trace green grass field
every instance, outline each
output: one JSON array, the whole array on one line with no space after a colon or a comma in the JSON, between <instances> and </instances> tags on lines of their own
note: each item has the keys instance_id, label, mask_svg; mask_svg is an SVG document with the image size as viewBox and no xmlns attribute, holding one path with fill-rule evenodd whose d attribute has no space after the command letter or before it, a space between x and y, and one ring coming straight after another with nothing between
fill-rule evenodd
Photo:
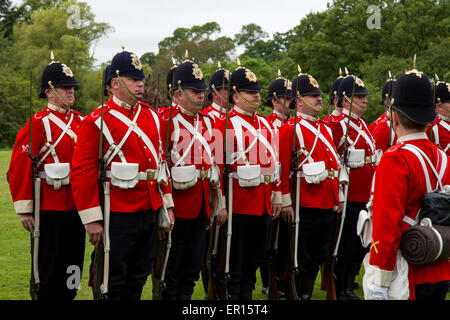
<instances>
[{"instance_id":1,"label":"green grass field","mask_svg":"<svg viewBox=\"0 0 450 320\"><path fill-rule=\"evenodd\" d=\"M11 154L11 150L0 150L0 262L0 300L30 300L29 292L30 266L31 262L30 253L30 240L29 233L21 225L18 218L15 214L11 197L6 179L6 172L9 166ZM88 276L88 270L92 248L93 247L86 241L85 262L83 270L81 286L76 298L78 300L92 300L91 288L87 286ZM204 300L205 294L201 280L198 280L194 293L192 297L193 300ZM254 300L268 299L261 291L261 283L258 271L258 280L253 295ZM147 300L152 299L152 288L151 279L149 278L143 292L142 299ZM319 286L320 282L320 273L317 281L313 299L321 300L325 298L325 292L320 290ZM363 296L361 289L355 290L359 296Z\"/></svg>"},{"instance_id":2,"label":"green grass field","mask_svg":"<svg viewBox=\"0 0 450 320\"><path fill-rule=\"evenodd\" d=\"M6 172L9 166L11 154L11 150L0 150L0 300L30 300L29 292L30 266L31 261L30 256L30 240L29 233L21 225L18 218L15 214L11 197L6 179ZM76 298L78 300L92 300L91 288L87 286L88 276L88 270L92 246L86 241L85 261L80 289ZM258 280L253 295L253 300L264 300L268 298L261 291L261 284L259 271L257 275ZM201 280L198 280L194 293L192 297L193 300L204 300L205 294ZM313 296L313 300L325 300L325 292L320 289L320 274L319 272ZM152 288L151 279L149 278L143 292L142 299L147 300L152 299ZM362 289L359 287L355 291L358 296L363 297ZM357 283L361 284L362 272L357 279Z\"/></svg>"}]
</instances>

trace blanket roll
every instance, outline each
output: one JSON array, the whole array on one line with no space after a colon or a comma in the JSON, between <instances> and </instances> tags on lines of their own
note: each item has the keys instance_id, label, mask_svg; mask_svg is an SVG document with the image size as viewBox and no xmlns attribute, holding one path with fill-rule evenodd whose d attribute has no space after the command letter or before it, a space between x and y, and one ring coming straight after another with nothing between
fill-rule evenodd
<instances>
[{"instance_id":1,"label":"blanket roll","mask_svg":"<svg viewBox=\"0 0 450 320\"><path fill-rule=\"evenodd\" d=\"M437 261L445 260L450 258L450 226L434 225L424 225L420 224L409 228L403 232L400 244L400 248L403 256L409 263L417 265L422 265L431 263Z\"/></svg>"}]
</instances>

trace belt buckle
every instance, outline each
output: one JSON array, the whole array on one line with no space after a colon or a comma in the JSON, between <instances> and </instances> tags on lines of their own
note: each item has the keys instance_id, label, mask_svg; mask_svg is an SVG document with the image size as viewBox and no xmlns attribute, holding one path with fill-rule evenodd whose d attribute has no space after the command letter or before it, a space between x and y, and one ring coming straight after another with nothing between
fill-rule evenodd
<instances>
[{"instance_id":1,"label":"belt buckle","mask_svg":"<svg viewBox=\"0 0 450 320\"><path fill-rule=\"evenodd\" d=\"M333 168L329 170L328 171L328 177L334 180L335 176L334 178L334 169Z\"/></svg>"},{"instance_id":2,"label":"belt buckle","mask_svg":"<svg viewBox=\"0 0 450 320\"><path fill-rule=\"evenodd\" d=\"M266 185L270 183L271 181L271 175L264 175L264 182Z\"/></svg>"},{"instance_id":3,"label":"belt buckle","mask_svg":"<svg viewBox=\"0 0 450 320\"><path fill-rule=\"evenodd\" d=\"M155 180L155 171L147 171L147 180Z\"/></svg>"},{"instance_id":4,"label":"belt buckle","mask_svg":"<svg viewBox=\"0 0 450 320\"><path fill-rule=\"evenodd\" d=\"M200 171L200 178L203 179L207 179L208 177L208 170L206 170L202 168Z\"/></svg>"},{"instance_id":5,"label":"belt buckle","mask_svg":"<svg viewBox=\"0 0 450 320\"><path fill-rule=\"evenodd\" d=\"M370 156L366 156L365 159L365 163L368 164L372 163L373 161L372 162L372 157Z\"/></svg>"}]
</instances>

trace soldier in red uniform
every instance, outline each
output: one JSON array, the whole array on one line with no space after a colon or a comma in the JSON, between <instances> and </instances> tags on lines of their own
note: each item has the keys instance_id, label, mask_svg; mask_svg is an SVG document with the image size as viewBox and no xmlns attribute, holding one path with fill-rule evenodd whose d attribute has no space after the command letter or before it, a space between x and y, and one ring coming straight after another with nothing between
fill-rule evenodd
<instances>
[{"instance_id":1,"label":"soldier in red uniform","mask_svg":"<svg viewBox=\"0 0 450 320\"><path fill-rule=\"evenodd\" d=\"M440 81L436 83L435 92L435 101L436 105L437 117L433 123L430 132L428 132L428 137L429 135L431 141L436 144L448 154L446 155L450 155L450 83L440 82Z\"/></svg>"},{"instance_id":2,"label":"soldier in red uniform","mask_svg":"<svg viewBox=\"0 0 450 320\"><path fill-rule=\"evenodd\" d=\"M96 109L85 118L79 132L79 143L74 153L71 176L74 199L82 221L88 233L90 242L96 246L101 242L105 231L109 232L111 252L109 266L108 299L140 299L143 287L152 270L156 254L156 241L158 225L158 211L164 203L173 224L173 202L166 170L164 170L165 159L161 151L161 144L158 115L153 108L139 101L143 95L143 83L144 75L141 64L137 56L131 52L123 51L114 56L108 78L113 96L104 106L103 127L102 124L102 108ZM110 182L110 194L106 203L110 203L110 215L109 230L104 230L102 222L105 215L109 213L106 209L102 212L98 185L99 169L99 152L105 164L107 182ZM102 150L98 149L102 137Z\"/></svg>"},{"instance_id":3,"label":"soldier in red uniform","mask_svg":"<svg viewBox=\"0 0 450 320\"><path fill-rule=\"evenodd\" d=\"M377 150L385 151L392 146L396 144L397 138L394 132L391 127L391 123L389 113L389 107L392 95L392 89L395 84L395 80L389 78L384 84L382 88L382 93L381 102L385 108L385 111L378 119L368 126L369 130L372 134L375 141L375 145Z\"/></svg>"},{"instance_id":4,"label":"soldier in red uniform","mask_svg":"<svg viewBox=\"0 0 450 320\"><path fill-rule=\"evenodd\" d=\"M276 80L271 83L268 90L268 95L265 104L273 108L273 113L266 117L267 121L272 124L274 128L278 131L281 126L286 122L289 117L291 110L289 107L291 99L291 83L288 79L282 78L280 72L279 72Z\"/></svg>"},{"instance_id":5,"label":"soldier in red uniform","mask_svg":"<svg viewBox=\"0 0 450 320\"><path fill-rule=\"evenodd\" d=\"M300 193L299 214L298 264L299 272L297 283L297 289L300 299L305 300L311 299L317 274L320 264L326 260L329 255L333 231L334 215L340 206L338 177L339 167L339 157L334 147L331 130L318 116L322 108L321 91L317 82L310 74L300 74L292 83L292 103L296 110L296 119L290 119L280 130L280 161L282 165L282 172L281 176L283 208L281 216L288 221L294 221L295 217L291 199L290 179L293 139L296 139L295 143L299 166L298 171L301 180L298 192Z\"/></svg>"},{"instance_id":6,"label":"soldier in red uniform","mask_svg":"<svg viewBox=\"0 0 450 320\"><path fill-rule=\"evenodd\" d=\"M360 78L350 75L342 80L339 87L338 95L344 111L334 122L330 122L330 126L333 132L334 143L339 154L344 160L346 170L350 170L344 221L335 270L336 274L336 290L337 298L341 300L360 300L353 291L354 279L359 272L366 249L362 247L361 242L356 233L356 226L360 211L364 209L369 199L371 183L375 168L375 164L377 160L374 141L362 116L366 108L366 97L369 93ZM352 97L353 87L355 92ZM350 105L352 110L350 115Z\"/></svg>"},{"instance_id":7,"label":"soldier in red uniform","mask_svg":"<svg viewBox=\"0 0 450 320\"><path fill-rule=\"evenodd\" d=\"M389 117L389 106L391 101L392 93L393 86L395 85L395 80L390 77L391 78L387 79L383 85L381 92L381 103L383 106L385 110L375 121L368 126L370 132L373 133L375 128L376 128L381 121Z\"/></svg>"},{"instance_id":8,"label":"soldier in red uniform","mask_svg":"<svg viewBox=\"0 0 450 320\"><path fill-rule=\"evenodd\" d=\"M272 82L268 89L268 93L265 104L273 108L273 112L265 118L274 127L276 136L278 134L280 128L288 119L292 110L290 109L291 93L291 84L290 80L281 77L280 69L278 72L278 76L276 80ZM285 268L284 269L287 257L287 238L286 234L287 230L287 225L280 219L272 221L270 228L276 228L278 236L278 245L277 256L271 256L270 259L274 259L273 263L276 265L278 270L277 279L282 279ZM260 267L262 283L262 292L267 295L269 294L269 277L268 262L266 258ZM285 284L283 280L278 282L279 290L282 296L285 294Z\"/></svg>"},{"instance_id":9,"label":"soldier in red uniform","mask_svg":"<svg viewBox=\"0 0 450 320\"><path fill-rule=\"evenodd\" d=\"M228 282L228 291L232 299L251 300L256 281L256 272L263 260L266 246L270 217L277 218L281 209L281 192L277 184L279 177L279 168L276 139L272 127L263 116L255 114L260 104L260 93L261 88L254 73L247 68L239 66L230 76L230 102L234 103L234 108L229 112L228 123L224 117L216 121L216 127L225 137L225 128L228 128L226 135L227 151L226 163L230 166L232 181L232 193L228 195L227 202L232 200L232 208L228 208L229 219L232 219L232 231L230 261L230 278Z\"/></svg>"},{"instance_id":10,"label":"soldier in red uniform","mask_svg":"<svg viewBox=\"0 0 450 320\"><path fill-rule=\"evenodd\" d=\"M367 283L366 299L389 299L394 267L397 263L397 258L402 232L416 223L416 217L421 206L421 197L427 192L425 173L427 172L433 190L439 186L436 175L431 171L431 165L437 170L442 185L448 185L450 181L449 157L428 140L425 132L427 124L433 122L436 116L435 108L433 104L433 92L428 78L421 72L414 68L399 77L393 90L392 123L399 140L399 144L387 150L381 159L374 178L372 242L369 263L365 268L364 283ZM450 276L450 260L445 260L422 265L415 265L409 264L408 269L409 289L408 284L401 290L409 290L409 299L424 300L444 300L446 295ZM417 150L422 160L408 149ZM420 164L423 160L425 168ZM430 162L424 161L425 156Z\"/></svg>"},{"instance_id":11,"label":"soldier in red uniform","mask_svg":"<svg viewBox=\"0 0 450 320\"><path fill-rule=\"evenodd\" d=\"M214 119L214 120L219 119L226 114L226 108L230 106L227 99L228 89L230 74L229 70L221 68L219 63L219 68L211 77L209 85L209 89L208 98L213 103L202 111L206 113Z\"/></svg>"},{"instance_id":12,"label":"soldier in red uniform","mask_svg":"<svg viewBox=\"0 0 450 320\"><path fill-rule=\"evenodd\" d=\"M210 198L219 197L221 206L213 215L218 215L216 221L217 225L222 225L226 219L225 197L220 189L220 170L214 159L213 150L210 146L213 136L213 129L214 119L205 112L201 111L204 101L206 87L201 70L197 65L188 59L177 67L175 75L175 86L178 104L173 110L170 126L168 151L171 156L169 166L171 173L173 192L175 224L172 234L172 245L167 266L166 283L166 289L163 294L163 300L189 300L192 294L201 269L206 240L206 229L212 216L212 209L210 203ZM169 128L169 120L166 113L161 119L161 135L165 137Z\"/></svg>"},{"instance_id":13,"label":"soldier in red uniform","mask_svg":"<svg viewBox=\"0 0 450 320\"><path fill-rule=\"evenodd\" d=\"M36 280L40 280L40 290L32 294L32 299L71 300L76 296L83 266L85 243L85 232L78 215L72 195L69 174L74 150L83 116L71 108L75 102L74 87L79 85L69 67L62 63L53 61L43 70L40 98L47 98L48 102L46 107L32 116L31 122L19 131L13 150L9 170L9 183L15 210L24 228L31 232L32 236L39 244L37 262L37 272L33 274ZM68 286L68 277L72 275L70 266L78 268L78 284L72 287ZM34 216L33 211L35 205L39 211L38 216ZM36 158L35 169L29 155ZM33 179L33 170L36 169L37 179ZM40 197L32 193L40 190ZM37 186L32 184L34 180L39 181ZM34 225L39 221L39 225Z\"/></svg>"}]
</instances>

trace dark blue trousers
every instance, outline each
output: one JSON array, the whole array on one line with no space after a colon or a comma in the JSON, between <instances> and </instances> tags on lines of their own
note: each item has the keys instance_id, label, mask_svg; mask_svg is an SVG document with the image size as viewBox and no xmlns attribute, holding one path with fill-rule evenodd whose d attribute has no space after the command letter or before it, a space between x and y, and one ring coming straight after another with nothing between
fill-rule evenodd
<instances>
[{"instance_id":1,"label":"dark blue trousers","mask_svg":"<svg viewBox=\"0 0 450 320\"><path fill-rule=\"evenodd\" d=\"M195 283L199 278L206 244L206 229L207 221L202 212L196 219L188 219L176 218L174 228L172 231L172 244L167 267L165 280L166 286L166 290L163 294L163 300L188 299L194 291Z\"/></svg>"},{"instance_id":2,"label":"dark blue trousers","mask_svg":"<svg viewBox=\"0 0 450 320\"><path fill-rule=\"evenodd\" d=\"M229 294L236 295L250 292L255 289L256 277L256 272L264 259L268 238L268 233L270 222L270 217L266 212L262 216L258 216L241 214L233 214L232 223L231 252L230 250L230 278L228 282L228 288Z\"/></svg>"},{"instance_id":3,"label":"dark blue trousers","mask_svg":"<svg viewBox=\"0 0 450 320\"><path fill-rule=\"evenodd\" d=\"M156 256L157 224L158 213L151 210L144 211L128 213L118 212L111 212L110 227L110 240L111 248L110 252L109 291L108 296L110 300L139 300L141 296L143 288L149 275L151 274Z\"/></svg>"}]
</instances>

